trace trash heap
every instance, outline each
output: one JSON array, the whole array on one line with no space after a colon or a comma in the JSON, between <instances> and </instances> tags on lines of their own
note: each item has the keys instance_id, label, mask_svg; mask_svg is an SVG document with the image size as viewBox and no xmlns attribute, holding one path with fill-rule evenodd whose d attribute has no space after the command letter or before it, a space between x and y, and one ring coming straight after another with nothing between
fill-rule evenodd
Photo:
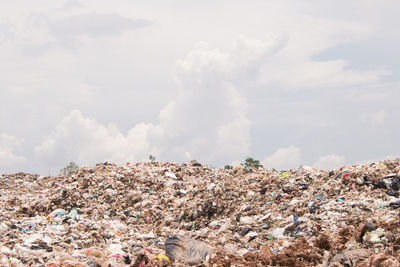
<instances>
[{"instance_id":1,"label":"trash heap","mask_svg":"<svg viewBox=\"0 0 400 267\"><path fill-rule=\"evenodd\" d=\"M77 172L68 176L54 176L50 177L21 173L10 175L0 175L0 233L1 239L0 266L191 266L396 266L400 266L400 160L387 160L375 164L348 166L334 171L324 171L304 166L286 171L247 168L240 166L228 170L203 166L196 162L181 164L154 162L130 164L122 166L106 163L98 164L93 167L83 167Z\"/></svg>"}]
</instances>

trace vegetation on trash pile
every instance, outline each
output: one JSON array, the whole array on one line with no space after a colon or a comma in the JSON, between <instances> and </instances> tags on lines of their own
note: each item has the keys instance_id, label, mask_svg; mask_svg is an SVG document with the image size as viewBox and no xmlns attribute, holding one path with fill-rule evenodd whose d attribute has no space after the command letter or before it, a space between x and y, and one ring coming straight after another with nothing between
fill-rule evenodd
<instances>
[{"instance_id":1,"label":"vegetation on trash pile","mask_svg":"<svg viewBox=\"0 0 400 267\"><path fill-rule=\"evenodd\" d=\"M150 154L149 156L149 160L152 162L154 162L156 159L156 157Z\"/></svg>"},{"instance_id":2,"label":"vegetation on trash pile","mask_svg":"<svg viewBox=\"0 0 400 267\"><path fill-rule=\"evenodd\" d=\"M60 170L60 174L67 175L69 175L74 173L78 171L79 171L79 166L74 162L70 162L67 166Z\"/></svg>"},{"instance_id":3,"label":"vegetation on trash pile","mask_svg":"<svg viewBox=\"0 0 400 267\"><path fill-rule=\"evenodd\" d=\"M245 161L244 165L247 167L255 168L256 169L263 168L263 165L259 163L261 162L258 160L253 159L252 157L248 157Z\"/></svg>"}]
</instances>

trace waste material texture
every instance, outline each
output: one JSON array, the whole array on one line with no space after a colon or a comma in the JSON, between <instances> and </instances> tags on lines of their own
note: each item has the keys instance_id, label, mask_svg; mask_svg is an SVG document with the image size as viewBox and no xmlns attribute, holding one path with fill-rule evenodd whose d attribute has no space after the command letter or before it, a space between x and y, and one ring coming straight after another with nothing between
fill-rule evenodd
<instances>
[{"instance_id":1,"label":"waste material texture","mask_svg":"<svg viewBox=\"0 0 400 267\"><path fill-rule=\"evenodd\" d=\"M181 164L154 162L127 164L123 166L107 163L81 167L75 174L47 177L23 173L0 175L0 233L1 239L0 266L88 266L92 267L119 266L255 266L392 266L400 267L400 160L386 160L378 163L347 166L334 170L324 171L305 166L289 170L279 171L264 169L254 169L237 166L233 169L214 168L197 163Z\"/></svg>"}]
</instances>

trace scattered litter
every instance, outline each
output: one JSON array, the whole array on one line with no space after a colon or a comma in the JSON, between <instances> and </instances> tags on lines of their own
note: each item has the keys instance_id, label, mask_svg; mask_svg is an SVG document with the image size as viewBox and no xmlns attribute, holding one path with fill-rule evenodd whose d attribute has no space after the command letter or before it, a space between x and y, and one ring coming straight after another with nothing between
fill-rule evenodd
<instances>
[{"instance_id":1,"label":"scattered litter","mask_svg":"<svg viewBox=\"0 0 400 267\"><path fill-rule=\"evenodd\" d=\"M212 168L194 161L189 164L179 164L155 162L141 163L131 163L121 167L107 162L90 167L82 167L79 171L68 176L43 177L38 175L21 173L0 175L0 232L2 239L0 250L0 266L175 266L199 265L204 266L400 266L400 196L400 160L386 160L378 163L346 166L336 170L324 171L305 166L280 172L261 168L248 170L240 164L233 169Z\"/></svg>"}]
</instances>

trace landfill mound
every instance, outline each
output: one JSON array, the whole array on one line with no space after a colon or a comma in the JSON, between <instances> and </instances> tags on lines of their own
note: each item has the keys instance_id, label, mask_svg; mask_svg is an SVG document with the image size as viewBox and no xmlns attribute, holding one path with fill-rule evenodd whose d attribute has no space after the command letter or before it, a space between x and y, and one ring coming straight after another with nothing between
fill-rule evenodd
<instances>
[{"instance_id":1,"label":"landfill mound","mask_svg":"<svg viewBox=\"0 0 400 267\"><path fill-rule=\"evenodd\" d=\"M0 266L194 266L400 266L400 160L387 160L375 164L348 166L334 171L323 171L304 166L287 171L248 168L239 166L231 170L208 167L195 162L180 164L153 162L130 164L123 166L106 163L98 164L93 167L83 167L77 172L67 176L43 176L21 173L0 176L0 196L1 200L0 227L1 240Z\"/></svg>"}]
</instances>

